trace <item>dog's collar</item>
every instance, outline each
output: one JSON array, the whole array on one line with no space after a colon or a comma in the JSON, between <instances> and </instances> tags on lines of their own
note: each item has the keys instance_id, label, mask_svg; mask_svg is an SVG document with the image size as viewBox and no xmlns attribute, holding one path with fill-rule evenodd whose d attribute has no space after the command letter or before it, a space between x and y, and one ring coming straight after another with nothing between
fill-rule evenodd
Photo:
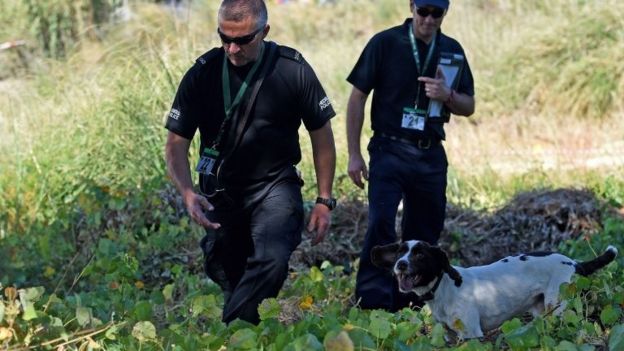
<instances>
[{"instance_id":1,"label":"dog's collar","mask_svg":"<svg viewBox=\"0 0 624 351\"><path fill-rule=\"evenodd\" d=\"M428 301L433 299L434 297L435 292L439 286L442 280L443 274L441 274L436 277L437 280L429 291L419 297L423 301Z\"/></svg>"}]
</instances>

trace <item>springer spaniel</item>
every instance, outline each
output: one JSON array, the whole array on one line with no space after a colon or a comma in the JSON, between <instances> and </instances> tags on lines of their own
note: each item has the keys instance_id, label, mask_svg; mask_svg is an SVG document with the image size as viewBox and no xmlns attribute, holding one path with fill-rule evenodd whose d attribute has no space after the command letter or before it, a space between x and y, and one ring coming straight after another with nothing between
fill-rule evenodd
<instances>
[{"instance_id":1,"label":"springer spaniel","mask_svg":"<svg viewBox=\"0 0 624 351\"><path fill-rule=\"evenodd\" d=\"M532 253L510 256L488 265L465 268L450 265L447 255L442 249L422 241L411 240L406 242L374 247L371 252L372 261L375 265L392 271L397 277L399 289L402 293L414 292L428 303L434 318L456 332L458 337L463 339L483 337L483 331L494 329L510 318L530 311L534 317L546 310L556 309L555 314L561 313L565 306L558 299L560 284L569 282L574 273L586 276L603 267L615 259L618 250L610 245L604 253L591 261L577 262L561 254L545 252Z\"/></svg>"}]
</instances>

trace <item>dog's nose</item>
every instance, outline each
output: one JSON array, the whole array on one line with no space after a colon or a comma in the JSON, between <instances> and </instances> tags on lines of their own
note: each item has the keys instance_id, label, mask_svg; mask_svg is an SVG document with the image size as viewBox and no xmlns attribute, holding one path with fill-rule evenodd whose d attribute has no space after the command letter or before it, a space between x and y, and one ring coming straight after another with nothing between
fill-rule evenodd
<instances>
[{"instance_id":1,"label":"dog's nose","mask_svg":"<svg viewBox=\"0 0 624 351\"><path fill-rule=\"evenodd\" d=\"M408 263L406 261L402 260L397 262L397 270L402 271L403 271L407 270L408 266Z\"/></svg>"}]
</instances>

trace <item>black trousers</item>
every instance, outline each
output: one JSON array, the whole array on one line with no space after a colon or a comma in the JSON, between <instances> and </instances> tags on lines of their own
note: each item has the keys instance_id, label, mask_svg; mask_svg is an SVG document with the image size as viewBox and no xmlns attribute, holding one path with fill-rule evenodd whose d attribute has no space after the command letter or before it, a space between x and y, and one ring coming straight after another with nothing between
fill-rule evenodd
<instances>
[{"instance_id":1,"label":"black trousers","mask_svg":"<svg viewBox=\"0 0 624 351\"><path fill-rule=\"evenodd\" d=\"M224 294L225 303L223 311L223 321L228 323L238 318L255 324L259 323L258 306L263 299L277 296L287 276L289 258L301 240L304 214L300 183L286 181L274 185L268 193L252 206L217 209L209 214L210 219L222 224L217 231L208 231L200 244L204 252L206 274L221 287Z\"/></svg>"},{"instance_id":2,"label":"black trousers","mask_svg":"<svg viewBox=\"0 0 624 351\"><path fill-rule=\"evenodd\" d=\"M391 273L372 264L370 254L372 247L397 242L397 234L395 228L396 216L399 204L403 199L403 214L401 226L401 240L422 240L435 245L443 228L446 206L446 191L448 163L444 149L440 143L436 143L427 149L421 149L414 145L379 137L373 137L368 147L370 155L368 192L369 210L368 230L360 257L360 265L356 280L356 297L360 299L360 307L368 309L380 308L395 312L411 304L420 304L415 294L403 294L399 292L396 280Z\"/></svg>"}]
</instances>

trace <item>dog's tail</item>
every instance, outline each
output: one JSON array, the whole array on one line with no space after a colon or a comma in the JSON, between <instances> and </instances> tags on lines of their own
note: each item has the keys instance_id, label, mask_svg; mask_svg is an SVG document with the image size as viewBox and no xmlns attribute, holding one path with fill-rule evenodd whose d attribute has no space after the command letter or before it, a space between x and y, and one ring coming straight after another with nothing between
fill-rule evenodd
<instances>
[{"instance_id":1,"label":"dog's tail","mask_svg":"<svg viewBox=\"0 0 624 351\"><path fill-rule=\"evenodd\" d=\"M613 245L609 245L605 252L599 256L592 260L585 262L577 262L575 266L576 273L583 276L587 276L593 273L599 269L605 266L614 260L618 253L618 251Z\"/></svg>"}]
</instances>

